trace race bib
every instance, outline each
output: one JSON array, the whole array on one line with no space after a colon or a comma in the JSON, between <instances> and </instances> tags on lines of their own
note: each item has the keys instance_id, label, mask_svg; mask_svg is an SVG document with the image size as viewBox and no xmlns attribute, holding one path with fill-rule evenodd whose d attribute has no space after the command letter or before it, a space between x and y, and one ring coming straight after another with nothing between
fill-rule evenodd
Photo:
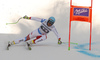
<instances>
[{"instance_id":1,"label":"race bib","mask_svg":"<svg viewBox=\"0 0 100 60\"><path fill-rule=\"evenodd\" d=\"M41 28L45 33L49 33L49 29L48 31L44 26L41 26Z\"/></svg>"}]
</instances>

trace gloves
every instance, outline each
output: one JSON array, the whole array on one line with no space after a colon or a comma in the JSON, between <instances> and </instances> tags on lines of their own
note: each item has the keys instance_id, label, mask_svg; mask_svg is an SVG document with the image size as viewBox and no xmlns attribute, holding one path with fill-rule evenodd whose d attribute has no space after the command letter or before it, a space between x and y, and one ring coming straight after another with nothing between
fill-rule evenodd
<instances>
[{"instance_id":1,"label":"gloves","mask_svg":"<svg viewBox=\"0 0 100 60\"><path fill-rule=\"evenodd\" d=\"M58 44L62 44L61 38L58 39Z\"/></svg>"},{"instance_id":2,"label":"gloves","mask_svg":"<svg viewBox=\"0 0 100 60\"><path fill-rule=\"evenodd\" d=\"M29 17L26 15L22 18L25 19L31 19L31 17Z\"/></svg>"}]
</instances>

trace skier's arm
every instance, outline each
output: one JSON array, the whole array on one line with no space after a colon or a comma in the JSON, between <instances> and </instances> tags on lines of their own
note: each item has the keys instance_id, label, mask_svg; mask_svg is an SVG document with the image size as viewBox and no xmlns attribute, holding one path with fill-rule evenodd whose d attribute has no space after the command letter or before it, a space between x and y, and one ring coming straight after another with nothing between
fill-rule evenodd
<instances>
[{"instance_id":1,"label":"skier's arm","mask_svg":"<svg viewBox=\"0 0 100 60\"><path fill-rule=\"evenodd\" d=\"M62 44L60 35L58 33L55 27L54 29L53 27L52 31L54 32L58 39L58 44Z\"/></svg>"},{"instance_id":2,"label":"skier's arm","mask_svg":"<svg viewBox=\"0 0 100 60\"><path fill-rule=\"evenodd\" d=\"M44 22L46 19L39 18L35 17L31 17L25 16L22 18L26 19L35 20L35 21Z\"/></svg>"}]
</instances>

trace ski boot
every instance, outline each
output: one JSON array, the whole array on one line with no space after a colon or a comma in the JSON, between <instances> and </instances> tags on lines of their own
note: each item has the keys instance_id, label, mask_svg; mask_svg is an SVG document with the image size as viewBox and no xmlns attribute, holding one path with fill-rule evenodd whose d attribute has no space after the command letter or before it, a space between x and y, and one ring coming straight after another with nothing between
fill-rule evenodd
<instances>
[{"instance_id":1,"label":"ski boot","mask_svg":"<svg viewBox=\"0 0 100 60\"><path fill-rule=\"evenodd\" d=\"M26 41L28 49L31 50L31 44L27 42Z\"/></svg>"},{"instance_id":2,"label":"ski boot","mask_svg":"<svg viewBox=\"0 0 100 60\"><path fill-rule=\"evenodd\" d=\"M15 42L14 41L10 42L9 40L7 48L8 51L10 46L15 44Z\"/></svg>"}]
</instances>

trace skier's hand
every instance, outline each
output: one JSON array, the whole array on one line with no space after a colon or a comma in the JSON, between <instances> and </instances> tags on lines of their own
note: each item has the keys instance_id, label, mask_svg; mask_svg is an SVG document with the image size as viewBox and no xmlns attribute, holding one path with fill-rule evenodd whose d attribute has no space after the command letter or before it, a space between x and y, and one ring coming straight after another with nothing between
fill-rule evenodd
<instances>
[{"instance_id":1,"label":"skier's hand","mask_svg":"<svg viewBox=\"0 0 100 60\"><path fill-rule=\"evenodd\" d=\"M61 38L58 39L58 44L62 44Z\"/></svg>"},{"instance_id":2,"label":"skier's hand","mask_svg":"<svg viewBox=\"0 0 100 60\"><path fill-rule=\"evenodd\" d=\"M30 19L30 16L29 18L26 14L23 18L24 19Z\"/></svg>"}]
</instances>

